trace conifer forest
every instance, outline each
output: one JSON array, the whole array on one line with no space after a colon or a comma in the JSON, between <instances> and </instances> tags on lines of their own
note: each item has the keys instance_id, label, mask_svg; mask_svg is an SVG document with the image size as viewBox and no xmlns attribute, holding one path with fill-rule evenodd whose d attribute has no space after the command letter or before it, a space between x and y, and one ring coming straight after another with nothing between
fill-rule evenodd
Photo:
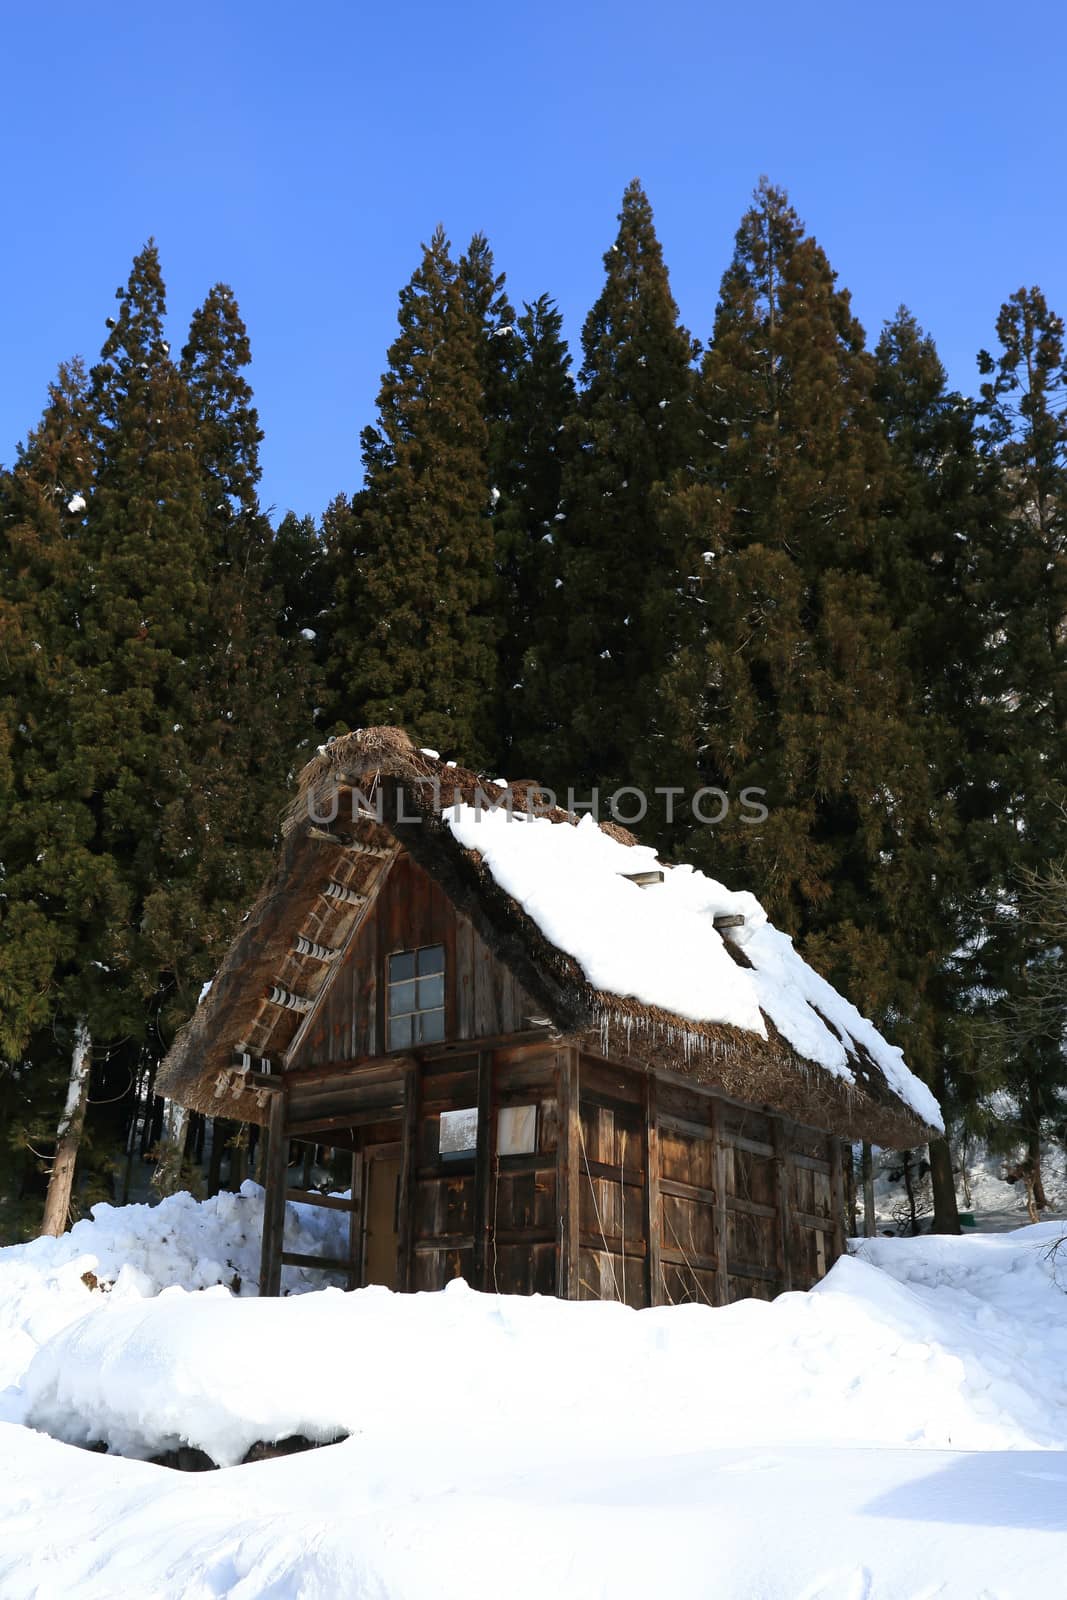
<instances>
[{"instance_id":1,"label":"conifer forest","mask_svg":"<svg viewBox=\"0 0 1067 1600\"><path fill-rule=\"evenodd\" d=\"M649 198L636 180L624 192L598 295L573 344L550 290L517 305L487 237L453 242L441 226L413 249L376 405L319 516L277 515L259 497L261 429L249 376L252 353L235 286L214 284L180 335L167 322L165 262L149 240L79 355L40 379L47 402L0 476L0 1242L40 1232L52 1173L76 1165L69 1208L220 1180L202 1171L203 1119L192 1115L175 1151L153 1075L259 891L299 769L337 732L384 723L492 778L536 778L563 796L638 789L651 803L632 829L663 855L755 892L812 963L896 1043L945 1108L950 1137L929 1147L937 1227L957 1228L952 1166L968 1137L1028 1163L1039 1205L1041 1144L1067 1139L1065 931L1067 912L1067 350L1063 320L1038 287L1012 285L975 330L972 391L951 389L935 341L904 305L881 329L861 328L832 264L785 191L760 181L699 329L682 327ZM669 799L707 789L731 798L715 826ZM227 1126L229 1182L254 1169L247 1129ZM756 827L732 798L758 789L767 815Z\"/></svg>"}]
</instances>

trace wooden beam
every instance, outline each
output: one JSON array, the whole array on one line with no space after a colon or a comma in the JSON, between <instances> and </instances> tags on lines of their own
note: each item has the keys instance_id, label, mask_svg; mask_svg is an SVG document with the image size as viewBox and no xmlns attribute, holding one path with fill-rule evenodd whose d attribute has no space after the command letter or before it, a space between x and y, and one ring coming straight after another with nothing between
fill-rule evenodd
<instances>
[{"instance_id":1,"label":"wooden beam","mask_svg":"<svg viewBox=\"0 0 1067 1600\"><path fill-rule=\"evenodd\" d=\"M281 1260L282 1264L308 1268L313 1270L336 1271L349 1274L351 1263L347 1258L320 1256L288 1251L282 1253Z\"/></svg>"},{"instance_id":2,"label":"wooden beam","mask_svg":"<svg viewBox=\"0 0 1067 1600\"><path fill-rule=\"evenodd\" d=\"M479 1051L510 1047L518 1047L544 1041L558 1042L558 1031L548 1024L515 1032L491 1035L463 1040L452 1040L430 1045L419 1045L418 1054L420 1060L430 1061L453 1055L465 1055L473 1058Z\"/></svg>"},{"instance_id":3,"label":"wooden beam","mask_svg":"<svg viewBox=\"0 0 1067 1600\"><path fill-rule=\"evenodd\" d=\"M776 1117L772 1119L772 1137L775 1150L777 1227L776 1236L776 1249L781 1287L786 1291L792 1289L792 1171L789 1156L789 1145L783 1119Z\"/></svg>"},{"instance_id":4,"label":"wooden beam","mask_svg":"<svg viewBox=\"0 0 1067 1600\"><path fill-rule=\"evenodd\" d=\"M284 1095L275 1095L270 1101L267 1138L267 1152L264 1177L264 1205L260 1273L260 1296L276 1296L280 1293L284 1235L288 1141L285 1123L286 1109Z\"/></svg>"},{"instance_id":5,"label":"wooden beam","mask_svg":"<svg viewBox=\"0 0 1067 1600\"><path fill-rule=\"evenodd\" d=\"M745 922L744 914L733 914L723 913L714 915L713 924L716 930L725 930L743 926Z\"/></svg>"},{"instance_id":6,"label":"wooden beam","mask_svg":"<svg viewBox=\"0 0 1067 1600\"><path fill-rule=\"evenodd\" d=\"M579 1290L579 1224L580 1194L579 1053L577 1047L568 1045L557 1049L557 1087L560 1119L557 1167L557 1250L557 1295L564 1299L577 1299Z\"/></svg>"},{"instance_id":7,"label":"wooden beam","mask_svg":"<svg viewBox=\"0 0 1067 1600\"><path fill-rule=\"evenodd\" d=\"M363 1256L365 1235L363 1209L363 1150L354 1150L352 1155L350 1183L351 1193L349 1236L349 1254L350 1264L349 1289L355 1289L363 1284Z\"/></svg>"},{"instance_id":8,"label":"wooden beam","mask_svg":"<svg viewBox=\"0 0 1067 1600\"><path fill-rule=\"evenodd\" d=\"M711 1112L711 1130L713 1149L713 1171L716 1200L714 1211L715 1250L716 1256L716 1303L723 1306L729 1303L728 1223L727 1192L726 1149L720 1136L720 1108L714 1099L710 1102Z\"/></svg>"},{"instance_id":9,"label":"wooden beam","mask_svg":"<svg viewBox=\"0 0 1067 1600\"><path fill-rule=\"evenodd\" d=\"M287 1202L311 1205L324 1208L349 1212L356 1208L354 1202L337 1195L327 1194L312 1190L289 1188L286 1196Z\"/></svg>"},{"instance_id":10,"label":"wooden beam","mask_svg":"<svg viewBox=\"0 0 1067 1600\"><path fill-rule=\"evenodd\" d=\"M832 1218L834 1223L833 1236L834 1260L844 1254L846 1247L846 1210L841 1140L832 1134L829 1138L830 1181Z\"/></svg>"},{"instance_id":11,"label":"wooden beam","mask_svg":"<svg viewBox=\"0 0 1067 1600\"><path fill-rule=\"evenodd\" d=\"M402 1148L399 1199L397 1288L402 1291L410 1289L412 1279L417 1158L417 1142L421 1075L418 1066L413 1064L405 1071L405 1093L402 1124Z\"/></svg>"},{"instance_id":12,"label":"wooden beam","mask_svg":"<svg viewBox=\"0 0 1067 1600\"><path fill-rule=\"evenodd\" d=\"M657 1087L655 1075L650 1072L645 1081L645 1101L644 1166L646 1177L644 1189L645 1203L645 1225L647 1245L647 1302L650 1307L664 1304L665 1294L662 1269L663 1217L660 1182L660 1158L657 1113Z\"/></svg>"},{"instance_id":13,"label":"wooden beam","mask_svg":"<svg viewBox=\"0 0 1067 1600\"><path fill-rule=\"evenodd\" d=\"M306 1120L294 1120L290 1125L289 1131L293 1138L303 1139L311 1134L347 1130L380 1122L393 1122L403 1117L404 1106L400 1101L392 1104L351 1111L331 1116L313 1117Z\"/></svg>"},{"instance_id":14,"label":"wooden beam","mask_svg":"<svg viewBox=\"0 0 1067 1600\"><path fill-rule=\"evenodd\" d=\"M477 1121L474 1210L474 1286L487 1292L493 1288L492 1260L494 1245L491 1235L492 1217L490 1198L494 1175L493 1171L496 1143L492 1096L493 1058L491 1051L481 1051L478 1056Z\"/></svg>"}]
</instances>

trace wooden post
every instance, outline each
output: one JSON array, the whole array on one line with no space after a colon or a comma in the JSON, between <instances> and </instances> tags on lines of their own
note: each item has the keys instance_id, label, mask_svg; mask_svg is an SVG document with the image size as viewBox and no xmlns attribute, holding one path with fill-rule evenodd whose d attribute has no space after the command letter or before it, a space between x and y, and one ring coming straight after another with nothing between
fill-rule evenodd
<instances>
[{"instance_id":1,"label":"wooden post","mask_svg":"<svg viewBox=\"0 0 1067 1600\"><path fill-rule=\"evenodd\" d=\"M833 1234L834 1260L844 1254L846 1246L845 1203L841 1140L832 1134L829 1139L829 1154L832 1220L834 1225Z\"/></svg>"},{"instance_id":2,"label":"wooden post","mask_svg":"<svg viewBox=\"0 0 1067 1600\"><path fill-rule=\"evenodd\" d=\"M713 1155L715 1205L716 1275L716 1304L726 1306L729 1302L728 1223L727 1200L726 1151L721 1134L719 1103L713 1098L710 1103Z\"/></svg>"},{"instance_id":3,"label":"wooden post","mask_svg":"<svg viewBox=\"0 0 1067 1600\"><path fill-rule=\"evenodd\" d=\"M876 1235L875 1203L872 1148L869 1141L863 1141L861 1149L861 1176L862 1180L864 1237L870 1238Z\"/></svg>"},{"instance_id":4,"label":"wooden post","mask_svg":"<svg viewBox=\"0 0 1067 1600\"><path fill-rule=\"evenodd\" d=\"M352 1152L350 1187L351 1207L349 1226L349 1258L351 1265L348 1282L349 1290L362 1286L363 1228L363 1157L361 1149Z\"/></svg>"},{"instance_id":5,"label":"wooden post","mask_svg":"<svg viewBox=\"0 0 1067 1600\"><path fill-rule=\"evenodd\" d=\"M645 1080L645 1212L647 1279L647 1305L652 1306L662 1305L665 1299L661 1254L663 1229L662 1200L660 1189L660 1158L657 1116L657 1084L654 1072L649 1072Z\"/></svg>"},{"instance_id":6,"label":"wooden post","mask_svg":"<svg viewBox=\"0 0 1067 1600\"><path fill-rule=\"evenodd\" d=\"M474 1231L474 1287L484 1291L492 1290L492 1253L495 1247L492 1237L492 1208L490 1200L496 1144L492 1099L493 1054L488 1051L480 1051L477 1060L477 1130L473 1227Z\"/></svg>"},{"instance_id":7,"label":"wooden post","mask_svg":"<svg viewBox=\"0 0 1067 1600\"><path fill-rule=\"evenodd\" d=\"M557 1295L565 1299L577 1299L579 1292L579 1220L580 1198L579 1054L576 1047L566 1046L557 1051L557 1081L560 1119L557 1157Z\"/></svg>"},{"instance_id":8,"label":"wooden post","mask_svg":"<svg viewBox=\"0 0 1067 1600\"><path fill-rule=\"evenodd\" d=\"M413 1262L417 1161L417 1142L420 1088L420 1067L416 1062L405 1068L405 1086L400 1183L400 1206L398 1220L398 1257L397 1288L405 1292L411 1288Z\"/></svg>"},{"instance_id":9,"label":"wooden post","mask_svg":"<svg viewBox=\"0 0 1067 1600\"><path fill-rule=\"evenodd\" d=\"M260 1296L277 1296L280 1292L284 1233L288 1142L286 1126L287 1110L287 1095L284 1091L270 1095L264 1171L264 1209L260 1275Z\"/></svg>"},{"instance_id":10,"label":"wooden post","mask_svg":"<svg viewBox=\"0 0 1067 1600\"><path fill-rule=\"evenodd\" d=\"M773 1143L775 1152L777 1226L777 1251L780 1292L792 1289L792 1252L791 1248L792 1226L792 1166L784 1119L774 1115L771 1121Z\"/></svg>"}]
</instances>

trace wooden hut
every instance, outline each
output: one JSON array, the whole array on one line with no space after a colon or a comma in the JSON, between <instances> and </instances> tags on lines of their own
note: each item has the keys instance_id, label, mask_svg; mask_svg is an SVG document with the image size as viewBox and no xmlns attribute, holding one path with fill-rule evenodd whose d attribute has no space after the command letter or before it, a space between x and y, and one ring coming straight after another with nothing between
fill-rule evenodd
<instances>
[{"instance_id":1,"label":"wooden hut","mask_svg":"<svg viewBox=\"0 0 1067 1600\"><path fill-rule=\"evenodd\" d=\"M160 1073L158 1091L200 1112L267 1126L261 1292L278 1294L285 1263L343 1271L349 1284L435 1290L458 1274L480 1289L622 1300L636 1307L694 1300L715 1304L812 1285L844 1250L851 1178L850 1140L914 1146L941 1123L936 1103L872 1026L803 963L750 895L736 895L685 867L666 867L622 828L555 810L532 783L502 788L414 746L400 729L366 729L331 742L304 771L273 873L196 1013L177 1039ZM347 1250L330 1258L295 1256L283 1248L286 1198L348 1210ZM351 1200L300 1188L300 1142L351 1153Z\"/></svg>"}]
</instances>

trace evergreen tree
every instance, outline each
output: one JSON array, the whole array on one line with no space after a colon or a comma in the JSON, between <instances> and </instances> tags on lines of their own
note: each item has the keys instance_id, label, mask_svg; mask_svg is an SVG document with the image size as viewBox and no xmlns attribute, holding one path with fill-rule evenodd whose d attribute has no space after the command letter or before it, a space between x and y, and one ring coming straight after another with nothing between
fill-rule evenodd
<instances>
[{"instance_id":1,"label":"evergreen tree","mask_svg":"<svg viewBox=\"0 0 1067 1600\"><path fill-rule=\"evenodd\" d=\"M300 517L290 511L283 517L276 530L268 558L267 587L275 602L275 626L280 637L292 643L303 636L312 646L319 644L331 607L331 574L328 568L326 543L317 530L314 517Z\"/></svg>"},{"instance_id":2,"label":"evergreen tree","mask_svg":"<svg viewBox=\"0 0 1067 1600\"><path fill-rule=\"evenodd\" d=\"M929 1082L949 1119L969 1114L977 1084L974 1039L966 1021L977 984L973 963L966 953L980 949L985 905L984 845L989 817L988 755L990 734L989 618L983 596L985 568L999 533L997 496L978 454L973 406L951 391L933 342L904 307L884 330L877 346L875 396L891 448L879 559L882 587L912 688L912 716L922 745L929 800L914 816L892 859L898 986L891 1024L911 1066ZM929 1144L936 1231L959 1231L950 1150L946 1139Z\"/></svg>"},{"instance_id":3,"label":"evergreen tree","mask_svg":"<svg viewBox=\"0 0 1067 1600\"><path fill-rule=\"evenodd\" d=\"M659 505L660 490L688 461L693 433L691 398L695 344L680 324L648 199L636 180L625 191L616 239L604 257L605 283L583 329L582 390L567 433L562 488L563 520L556 522L558 604L528 665L528 706L541 732L529 751L550 783L614 787L655 763L647 754L658 669L665 656L663 601L677 586L678 551L666 533Z\"/></svg>"},{"instance_id":4,"label":"evergreen tree","mask_svg":"<svg viewBox=\"0 0 1067 1600\"><path fill-rule=\"evenodd\" d=\"M1024 1140L1041 1204L1040 1141L1043 1124L1063 1115L1067 1074L1062 1040L1067 1011L1065 998L1059 1026L1039 1032L1016 1024L1018 1013L1028 1011L1033 991L1043 989L1050 953L1047 939L1036 937L1022 908L1030 881L1064 858L1067 793L1067 389L1064 326L1039 289L1019 289L1002 307L997 321L998 353L980 355L982 442L991 470L998 471L1003 502L1000 545L986 572L989 609L994 620L991 730L987 758L993 785L991 815L982 843L988 883L988 934L980 951L988 1014L1004 1077L1017 1102L1017 1130Z\"/></svg>"},{"instance_id":5,"label":"evergreen tree","mask_svg":"<svg viewBox=\"0 0 1067 1600\"><path fill-rule=\"evenodd\" d=\"M471 312L442 228L437 229L400 301L399 328L379 394L377 423L362 434L366 484L335 542L336 594L330 674L333 712L351 724L396 723L407 727L418 741L457 751L474 764L493 755L496 633L492 610L495 573L492 524L487 514L487 429L484 412L480 329Z\"/></svg>"},{"instance_id":6,"label":"evergreen tree","mask_svg":"<svg viewBox=\"0 0 1067 1600\"><path fill-rule=\"evenodd\" d=\"M699 396L702 444L692 481L678 490L669 512L689 526L684 574L690 583L686 644L664 685L664 716L692 762L691 783L720 787L730 798L721 826L695 828L685 848L719 876L757 883L774 920L805 940L806 953L868 1011L884 1016L902 996L894 932L903 880L895 866L914 826L929 826L930 789L910 710L912 687L879 572L889 452L872 396L874 368L857 321L824 253L805 233L785 195L764 181L738 232L734 256L723 280L712 343L702 367ZM758 826L741 800L747 788L762 789L769 816Z\"/></svg>"},{"instance_id":7,"label":"evergreen tree","mask_svg":"<svg viewBox=\"0 0 1067 1600\"><path fill-rule=\"evenodd\" d=\"M99 842L93 752L82 749L76 735L77 713L84 701L87 670L81 612L86 585L85 512L95 464L90 399L84 372L77 363L61 369L43 417L11 471L0 476L0 637L7 690L3 710L6 758L0 776L0 856L3 885L0 903L0 1071L9 1117L5 1117L5 1144L18 1192L26 1192L26 1155L55 1137L45 1231L61 1232L69 1208L73 1167L85 1114L93 1036L115 1026L116 1005L110 969L114 926L124 923L129 903L119 866Z\"/></svg>"},{"instance_id":8,"label":"evergreen tree","mask_svg":"<svg viewBox=\"0 0 1067 1600\"><path fill-rule=\"evenodd\" d=\"M562 513L563 432L575 406L575 389L570 373L571 360L562 331L562 317L554 302L545 294L524 308L515 325L515 339L522 357L514 374L509 414L499 458L492 470L498 579L500 717L500 769L517 777L516 760L529 775L540 776L537 763L541 748L526 679L528 667L536 671L536 641L544 627L550 628L557 603L553 539Z\"/></svg>"},{"instance_id":9,"label":"evergreen tree","mask_svg":"<svg viewBox=\"0 0 1067 1600\"><path fill-rule=\"evenodd\" d=\"M493 503L499 505L504 492L501 483L509 463L515 384L523 357L515 313L505 290L505 275L496 271L492 252L485 234L475 233L457 268L463 303L474 325L482 390L482 409L487 431L486 451L487 497L495 487L499 498Z\"/></svg>"}]
</instances>

